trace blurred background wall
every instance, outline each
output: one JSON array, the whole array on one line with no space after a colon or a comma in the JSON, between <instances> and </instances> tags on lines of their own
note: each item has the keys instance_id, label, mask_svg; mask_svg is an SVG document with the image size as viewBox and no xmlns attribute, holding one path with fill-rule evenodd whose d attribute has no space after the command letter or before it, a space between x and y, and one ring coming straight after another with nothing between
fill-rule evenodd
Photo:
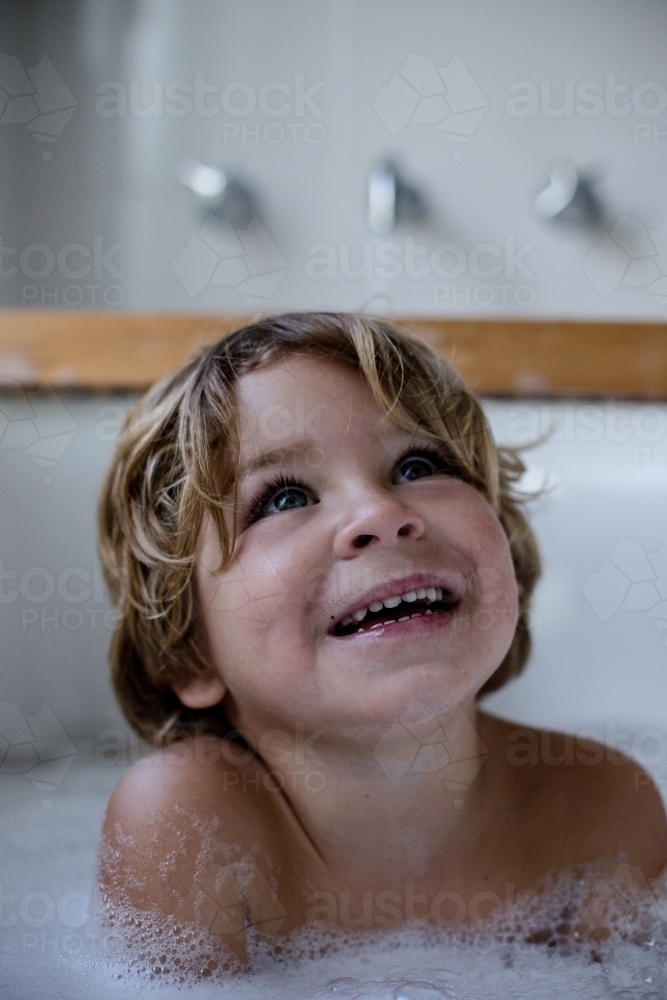
<instances>
[{"instance_id":1,"label":"blurred background wall","mask_svg":"<svg viewBox=\"0 0 667 1000\"><path fill-rule=\"evenodd\" d=\"M6 307L238 313L289 308L362 309L406 315L625 318L664 321L667 304L667 200L664 181L667 146L667 6L657 0L608 0L427 2L423 0L270 0L5 1L0 10L0 236L0 302ZM546 568L535 606L535 655L525 677L488 702L510 718L577 730L591 725L613 743L609 728L633 728L623 747L657 769L667 758L666 548L667 412L664 405L490 400L485 403L501 442L523 444L551 427L553 440L528 454L529 486L548 482L552 492L533 507ZM34 715L45 701L70 736L101 739L108 729L126 733L110 695L104 659L112 621L95 562L94 517L99 484L130 396L68 393L65 382L50 393L12 391L26 373L21 356L0 356L0 523L2 658L0 699ZM419 194L424 213L385 234L371 231L366 210L369 171L388 159ZM531 204L557 164L574 166L596 196L599 213L585 225L540 221ZM211 222L207 206L176 178L188 159L225 169L253 198L247 218Z\"/></svg>"},{"instance_id":2,"label":"blurred background wall","mask_svg":"<svg viewBox=\"0 0 667 1000\"><path fill-rule=\"evenodd\" d=\"M661 318L667 296L660 268L667 272L664 169L667 148L666 5L660 0L524 0L457 2L386 0L264 0L6 0L0 12L2 31L1 85L13 101L0 114L3 191L0 222L5 251L0 289L4 305L75 305L146 310L242 311L251 307L359 308L371 301L400 313ZM267 239L201 238L185 253L207 216L175 174L187 158L225 167L256 195L256 215ZM594 183L604 212L599 225L585 230L541 223L530 208L533 197L547 184L549 170L564 157ZM428 218L384 235L369 231L365 202L369 170L389 157L423 196ZM51 62L31 81L26 72L40 66L45 54ZM64 251L81 244L91 256ZM229 263L216 276L219 254ZM34 243L49 249L24 253Z\"/></svg>"}]
</instances>

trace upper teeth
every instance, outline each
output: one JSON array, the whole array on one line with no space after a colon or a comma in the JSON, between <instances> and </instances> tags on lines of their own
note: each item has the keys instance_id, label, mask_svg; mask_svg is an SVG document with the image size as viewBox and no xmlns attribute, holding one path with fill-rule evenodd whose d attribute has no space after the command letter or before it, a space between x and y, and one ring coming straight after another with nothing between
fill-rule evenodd
<instances>
[{"instance_id":1,"label":"upper teeth","mask_svg":"<svg viewBox=\"0 0 667 1000\"><path fill-rule=\"evenodd\" d=\"M373 601L367 606L360 609L342 619L341 626L347 626L354 621L361 622L366 616L368 612L378 612L383 608L392 609L397 607L403 601L409 603L426 600L430 602L440 601L444 598L442 589L433 587L422 587L404 594L389 597L381 601L377 600Z\"/></svg>"}]
</instances>

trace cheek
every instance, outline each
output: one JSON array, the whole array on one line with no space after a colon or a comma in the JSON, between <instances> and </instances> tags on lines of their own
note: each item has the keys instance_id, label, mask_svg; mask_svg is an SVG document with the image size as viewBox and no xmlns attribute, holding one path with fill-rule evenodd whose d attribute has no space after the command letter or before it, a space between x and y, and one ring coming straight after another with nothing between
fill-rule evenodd
<instances>
[{"instance_id":1,"label":"cheek","mask_svg":"<svg viewBox=\"0 0 667 1000\"><path fill-rule=\"evenodd\" d=\"M221 656L258 647L279 637L281 642L302 633L303 608L311 592L315 592L322 575L314 565L304 565L304 558L286 539L282 545L271 544L272 539L258 539L239 548L229 568L223 574L212 574L202 566L198 566L198 581L207 630L213 645Z\"/></svg>"},{"instance_id":2,"label":"cheek","mask_svg":"<svg viewBox=\"0 0 667 1000\"><path fill-rule=\"evenodd\" d=\"M468 579L468 596L477 606L499 614L513 629L518 611L518 592L513 563L508 540L500 523L492 510L481 497L473 497L471 503L462 506L460 514L461 535L469 540L465 553L472 570Z\"/></svg>"},{"instance_id":3,"label":"cheek","mask_svg":"<svg viewBox=\"0 0 667 1000\"><path fill-rule=\"evenodd\" d=\"M500 605L514 606L518 601L518 593L514 568L508 542L502 528L498 525L496 530L491 529L485 539L486 543L481 551L469 584L471 593L479 604L489 607Z\"/></svg>"}]
</instances>

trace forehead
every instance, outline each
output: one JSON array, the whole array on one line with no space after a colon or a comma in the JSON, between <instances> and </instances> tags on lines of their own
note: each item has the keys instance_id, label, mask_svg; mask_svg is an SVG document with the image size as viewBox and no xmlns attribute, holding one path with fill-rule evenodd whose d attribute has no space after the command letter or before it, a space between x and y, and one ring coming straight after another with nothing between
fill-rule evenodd
<instances>
[{"instance_id":1,"label":"forehead","mask_svg":"<svg viewBox=\"0 0 667 1000\"><path fill-rule=\"evenodd\" d=\"M333 426L344 427L351 431L361 423L368 429L369 424L379 431L399 430L387 417L375 401L368 385L360 374L339 363L296 356L244 376L238 383L237 396L242 445L256 444L258 438L271 442L287 437L318 437L331 431Z\"/></svg>"}]
</instances>

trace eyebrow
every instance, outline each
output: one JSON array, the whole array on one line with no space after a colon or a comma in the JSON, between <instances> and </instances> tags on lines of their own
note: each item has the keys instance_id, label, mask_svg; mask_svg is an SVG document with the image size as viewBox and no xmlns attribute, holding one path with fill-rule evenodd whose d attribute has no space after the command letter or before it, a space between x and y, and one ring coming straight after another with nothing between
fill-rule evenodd
<instances>
[{"instance_id":1,"label":"eyebrow","mask_svg":"<svg viewBox=\"0 0 667 1000\"><path fill-rule=\"evenodd\" d=\"M319 451L313 442L305 440L285 446L278 447L258 453L239 466L238 478L242 479L257 471L268 467L305 459Z\"/></svg>"}]
</instances>

